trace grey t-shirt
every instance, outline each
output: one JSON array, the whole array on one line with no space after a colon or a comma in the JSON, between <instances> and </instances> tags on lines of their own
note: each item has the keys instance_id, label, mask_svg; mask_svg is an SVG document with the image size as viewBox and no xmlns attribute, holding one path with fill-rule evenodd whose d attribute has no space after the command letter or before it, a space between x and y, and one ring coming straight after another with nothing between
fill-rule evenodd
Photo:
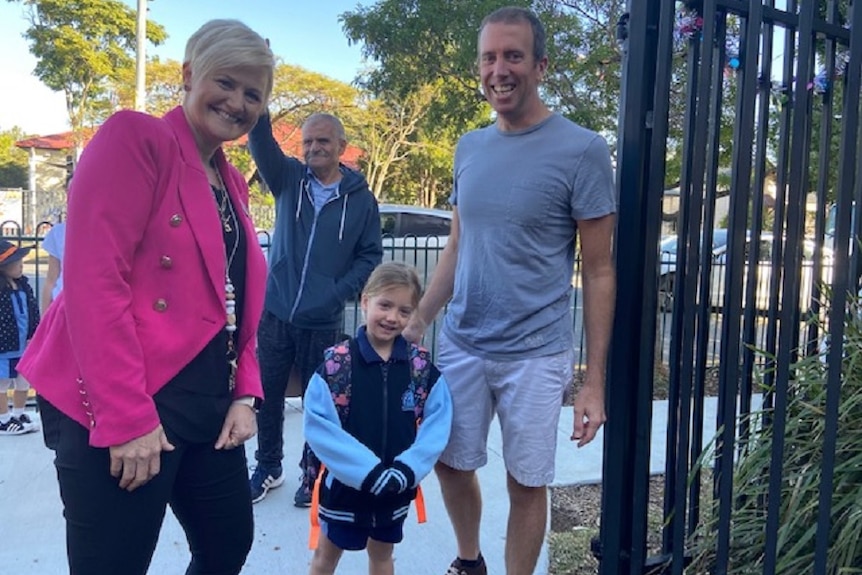
<instances>
[{"instance_id":1,"label":"grey t-shirt","mask_svg":"<svg viewBox=\"0 0 862 575\"><path fill-rule=\"evenodd\" d=\"M556 354L572 348L571 284L574 262L575 220L595 219L617 211L609 148L602 137L556 114L536 125L520 132L502 132L494 125L467 133L460 140L455 153L453 192L449 201L458 208L460 222L458 254L453 297L444 324L445 333L461 347L483 358L512 360Z\"/></svg>"}]
</instances>

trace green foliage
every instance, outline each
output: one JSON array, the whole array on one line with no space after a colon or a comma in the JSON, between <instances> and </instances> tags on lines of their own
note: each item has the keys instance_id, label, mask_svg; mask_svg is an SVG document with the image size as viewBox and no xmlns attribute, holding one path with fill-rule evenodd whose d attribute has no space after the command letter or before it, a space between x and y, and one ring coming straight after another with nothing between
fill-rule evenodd
<instances>
[{"instance_id":1,"label":"green foliage","mask_svg":"<svg viewBox=\"0 0 862 575\"><path fill-rule=\"evenodd\" d=\"M481 19L495 8L509 4L527 5L525 1L478 0L471 2L452 0L382 0L369 7L358 6L355 11L342 14L341 19L345 33L351 42L362 42L365 57L380 64L367 74L360 83L376 95L386 93L396 98L404 98L427 85L442 81L446 87L428 108L427 115L436 122L456 123L464 130L480 109L487 115L488 109L479 105L483 102L476 73L477 33Z\"/></svg>"},{"instance_id":2,"label":"green foliage","mask_svg":"<svg viewBox=\"0 0 862 575\"><path fill-rule=\"evenodd\" d=\"M29 168L27 152L14 146L16 141L23 139L25 135L21 129L17 127L0 131L0 188L28 188Z\"/></svg>"},{"instance_id":3,"label":"green foliage","mask_svg":"<svg viewBox=\"0 0 862 575\"><path fill-rule=\"evenodd\" d=\"M75 132L81 129L94 109L94 101L104 94L104 81L117 78L121 71L134 66L133 56L136 46L136 11L119 0L8 0L23 3L28 7L30 26L24 35L30 44L30 51L38 59L34 74L50 88L65 93L70 124ZM166 32L160 25L148 21L146 34L148 40L158 45L166 38Z\"/></svg>"},{"instance_id":4,"label":"green foliage","mask_svg":"<svg viewBox=\"0 0 862 575\"><path fill-rule=\"evenodd\" d=\"M771 464L775 428L764 422L774 415L769 411L750 416L752 436L743 448L734 468L733 481L736 505L731 513L730 533L731 539L729 575L753 575L761 572L766 529L765 503L770 497L768 481L772 472L781 472L778 544L776 573L808 573L813 563L819 506L819 495L826 421L827 367L821 356L811 355L792 366L788 392L788 408L783 438L784 448L782 468L776 471ZM862 557L862 455L862 358L862 310L858 302L854 302L847 317L834 472L832 492L827 574L861 573ZM707 572L714 559L718 513L716 508L709 519L701 524L693 540L695 561L691 572Z\"/></svg>"},{"instance_id":5,"label":"green foliage","mask_svg":"<svg viewBox=\"0 0 862 575\"><path fill-rule=\"evenodd\" d=\"M273 91L270 100L269 107L274 122L284 121L299 128L306 118L313 113L326 112L338 116L348 129L364 124L357 116L357 108L360 92L355 87L324 75L295 65L280 63L275 70Z\"/></svg>"},{"instance_id":6,"label":"green foliage","mask_svg":"<svg viewBox=\"0 0 862 575\"><path fill-rule=\"evenodd\" d=\"M145 73L146 81L146 97L145 104L146 112L157 116L161 116L182 103L184 95L182 80L182 64L178 61L170 59L163 60L158 57L152 57L147 60ZM108 90L111 95L109 100L116 103L121 108L134 109L135 102L136 72L134 67L127 67L117 71L116 76L108 81Z\"/></svg>"}]
</instances>

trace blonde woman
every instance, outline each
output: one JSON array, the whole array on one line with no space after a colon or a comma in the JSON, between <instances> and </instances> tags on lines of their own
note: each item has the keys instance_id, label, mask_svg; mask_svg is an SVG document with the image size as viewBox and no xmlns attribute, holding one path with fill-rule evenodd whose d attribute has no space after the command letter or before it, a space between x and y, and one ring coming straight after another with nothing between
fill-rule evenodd
<instances>
[{"instance_id":1,"label":"blonde woman","mask_svg":"<svg viewBox=\"0 0 862 575\"><path fill-rule=\"evenodd\" d=\"M86 148L75 172L75 194L70 195L63 272L66 286L49 308L19 368L41 395L46 443L57 451L55 460L66 522L69 569L77 575L117 573L146 574L168 503L185 530L192 558L186 574L239 574L252 543L253 523L243 443L256 433L255 403L262 395L254 338L263 304L265 265L247 209L248 190L242 175L228 163L220 146L247 133L256 123L271 93L274 59L263 38L238 21L216 19L204 25L188 41L183 67L184 103L161 119L126 110L109 118Z\"/></svg>"}]
</instances>

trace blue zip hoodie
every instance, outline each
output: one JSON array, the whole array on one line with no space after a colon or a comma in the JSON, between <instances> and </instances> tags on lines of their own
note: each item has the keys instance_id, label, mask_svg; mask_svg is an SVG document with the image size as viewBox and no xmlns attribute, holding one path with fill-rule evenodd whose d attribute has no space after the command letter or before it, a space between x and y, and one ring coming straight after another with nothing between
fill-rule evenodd
<instances>
[{"instance_id":1,"label":"blue zip hoodie","mask_svg":"<svg viewBox=\"0 0 862 575\"><path fill-rule=\"evenodd\" d=\"M249 134L249 147L262 177L275 197L276 222L269 252L269 269L264 307L283 321L304 329L338 329L341 325L345 302L359 293L373 269L382 261L381 229L377 202L364 177L358 172L341 165L342 179L337 193L316 213L309 183L310 174L306 165L297 159L284 154L273 136L270 118L266 113Z\"/></svg>"}]
</instances>

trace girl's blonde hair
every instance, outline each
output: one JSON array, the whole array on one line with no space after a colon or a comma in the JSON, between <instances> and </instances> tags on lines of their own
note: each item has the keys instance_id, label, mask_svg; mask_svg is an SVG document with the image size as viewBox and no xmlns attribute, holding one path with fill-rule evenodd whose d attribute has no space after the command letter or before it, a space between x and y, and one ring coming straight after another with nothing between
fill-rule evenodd
<instances>
[{"instance_id":1,"label":"girl's blonde hair","mask_svg":"<svg viewBox=\"0 0 862 575\"><path fill-rule=\"evenodd\" d=\"M231 19L215 19L206 23L191 36L186 45L184 60L190 67L194 76L203 77L222 69L252 67L266 69L267 79L264 97L264 104L268 101L272 90L275 59L271 50L263 38L242 22Z\"/></svg>"},{"instance_id":2,"label":"girl's blonde hair","mask_svg":"<svg viewBox=\"0 0 862 575\"><path fill-rule=\"evenodd\" d=\"M390 289L398 287L405 287L411 290L413 294L413 305L417 306L422 294L422 287L416 269L401 262L390 261L378 265L371 274L363 290L363 295L367 297L374 297Z\"/></svg>"}]
</instances>

